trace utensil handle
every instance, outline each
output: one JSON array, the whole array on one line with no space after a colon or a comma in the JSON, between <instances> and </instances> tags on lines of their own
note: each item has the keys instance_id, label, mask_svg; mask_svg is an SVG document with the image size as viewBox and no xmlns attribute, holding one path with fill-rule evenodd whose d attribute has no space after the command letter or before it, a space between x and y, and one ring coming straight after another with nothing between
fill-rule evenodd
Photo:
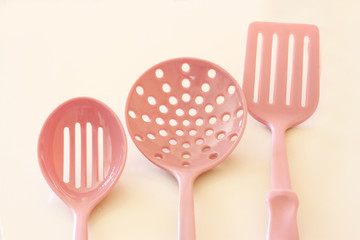
<instances>
[{"instance_id":1,"label":"utensil handle","mask_svg":"<svg viewBox=\"0 0 360 240\"><path fill-rule=\"evenodd\" d=\"M88 231L87 227L88 223L88 214L83 212L74 212L74 229L73 240L88 240Z\"/></svg>"},{"instance_id":2,"label":"utensil handle","mask_svg":"<svg viewBox=\"0 0 360 240\"><path fill-rule=\"evenodd\" d=\"M280 126L274 126L272 129L272 157L271 172L272 170L271 177L272 189L291 189L290 175L289 170L287 155L286 148L286 141L285 134L286 130Z\"/></svg>"},{"instance_id":3,"label":"utensil handle","mask_svg":"<svg viewBox=\"0 0 360 240\"><path fill-rule=\"evenodd\" d=\"M273 190L268 193L267 198L267 203L269 214L268 230L267 235L267 240L299 240L299 237L297 225L297 211L299 202L296 194L289 190Z\"/></svg>"},{"instance_id":4,"label":"utensil handle","mask_svg":"<svg viewBox=\"0 0 360 240\"><path fill-rule=\"evenodd\" d=\"M179 199L178 222L178 240L195 240L195 222L194 209L193 194L193 190L194 178L189 175L183 175L178 177L179 189Z\"/></svg>"}]
</instances>

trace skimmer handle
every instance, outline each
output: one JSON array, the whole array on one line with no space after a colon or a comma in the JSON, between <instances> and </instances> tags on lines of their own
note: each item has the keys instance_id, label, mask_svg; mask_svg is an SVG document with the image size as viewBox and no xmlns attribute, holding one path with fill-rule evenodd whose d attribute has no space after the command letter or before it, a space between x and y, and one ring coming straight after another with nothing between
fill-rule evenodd
<instances>
[{"instance_id":1,"label":"skimmer handle","mask_svg":"<svg viewBox=\"0 0 360 240\"><path fill-rule=\"evenodd\" d=\"M179 185L179 199L178 222L178 240L196 240L195 225L194 207L193 192L193 186L195 178L190 174L181 174L177 178Z\"/></svg>"}]
</instances>

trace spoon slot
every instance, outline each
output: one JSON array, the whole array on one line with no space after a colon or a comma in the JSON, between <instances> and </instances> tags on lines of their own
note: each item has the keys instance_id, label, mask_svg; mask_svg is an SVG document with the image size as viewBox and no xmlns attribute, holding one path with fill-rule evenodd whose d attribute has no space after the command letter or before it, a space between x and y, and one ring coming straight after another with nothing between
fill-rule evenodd
<instances>
[{"instance_id":1,"label":"spoon slot","mask_svg":"<svg viewBox=\"0 0 360 240\"><path fill-rule=\"evenodd\" d=\"M93 161L93 155L92 157L93 150L92 152L93 147L92 145L93 141L92 136L93 138L92 129L92 124L88 122L86 125L86 167L86 184L87 188L90 188L92 185L92 171L93 165L92 167Z\"/></svg>"},{"instance_id":2,"label":"spoon slot","mask_svg":"<svg viewBox=\"0 0 360 240\"><path fill-rule=\"evenodd\" d=\"M104 144L103 133L103 129L102 127L98 127L98 179L99 181L103 181L104 177L104 170L103 166L104 162Z\"/></svg>"},{"instance_id":3,"label":"spoon slot","mask_svg":"<svg viewBox=\"0 0 360 240\"><path fill-rule=\"evenodd\" d=\"M63 140L63 182L65 183L69 183L69 179L70 161L70 132L68 127L65 127L63 133L64 137L63 135L64 142Z\"/></svg>"},{"instance_id":4,"label":"spoon slot","mask_svg":"<svg viewBox=\"0 0 360 240\"><path fill-rule=\"evenodd\" d=\"M82 154L81 139L81 128L80 123L76 123L75 126L75 188L80 188L81 184L81 161Z\"/></svg>"},{"instance_id":5,"label":"spoon slot","mask_svg":"<svg viewBox=\"0 0 360 240\"><path fill-rule=\"evenodd\" d=\"M89 122L83 125L76 123L72 133L69 127L65 127L63 131L63 183L71 183L76 188L86 187L91 188L95 182L103 181L104 177L104 149L103 128L101 127L96 128Z\"/></svg>"}]
</instances>

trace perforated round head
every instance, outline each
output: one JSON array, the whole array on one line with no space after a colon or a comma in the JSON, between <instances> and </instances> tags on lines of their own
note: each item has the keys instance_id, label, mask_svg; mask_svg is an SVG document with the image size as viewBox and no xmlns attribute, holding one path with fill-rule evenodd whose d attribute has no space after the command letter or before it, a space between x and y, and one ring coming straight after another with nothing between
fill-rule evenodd
<instances>
[{"instance_id":1,"label":"perforated round head","mask_svg":"<svg viewBox=\"0 0 360 240\"><path fill-rule=\"evenodd\" d=\"M64 103L54 110L45 122L40 134L38 145L38 154L40 166L43 174L51 187L57 195L70 205L77 202L85 201L95 203L101 200L114 184L122 172L125 163L127 147L126 139L124 131L120 121L112 110L102 103L96 100L89 98L74 98Z\"/></svg>"},{"instance_id":2,"label":"perforated round head","mask_svg":"<svg viewBox=\"0 0 360 240\"><path fill-rule=\"evenodd\" d=\"M246 121L247 112L243 94L238 84L232 76L220 67L210 62L199 59L189 58L179 58L166 61L154 66L144 73L135 83L128 96L126 110L126 120L130 135L136 145L145 156L155 164L173 173L193 170L200 173L208 170L218 164L234 149L243 133Z\"/></svg>"}]
</instances>

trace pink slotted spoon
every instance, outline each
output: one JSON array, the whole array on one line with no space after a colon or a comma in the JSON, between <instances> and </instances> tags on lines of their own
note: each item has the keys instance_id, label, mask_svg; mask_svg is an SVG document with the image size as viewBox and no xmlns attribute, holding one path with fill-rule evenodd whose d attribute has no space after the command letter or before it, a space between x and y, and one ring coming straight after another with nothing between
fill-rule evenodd
<instances>
[{"instance_id":1,"label":"pink slotted spoon","mask_svg":"<svg viewBox=\"0 0 360 240\"><path fill-rule=\"evenodd\" d=\"M299 240L296 215L297 215L298 201L297 195L291 189L288 162L286 154L285 135L286 130L300 124L311 116L317 107L319 96L319 36L318 29L315 25L255 22L249 26L246 53L243 86L247 101L249 112L253 117L267 126L271 129L273 145L272 154L272 190L268 193L267 200L269 215L269 222L267 236L267 240Z\"/></svg>"},{"instance_id":2,"label":"pink slotted spoon","mask_svg":"<svg viewBox=\"0 0 360 240\"><path fill-rule=\"evenodd\" d=\"M39 163L43 174L46 180L54 192L72 209L74 216L74 240L88 240L87 221L90 214L94 207L107 195L118 179L124 167L126 158L127 145L125 133L121 123L116 115L111 109L101 102L91 98L82 97L68 100L53 111L44 124L41 131L38 144L38 153Z\"/></svg>"},{"instance_id":3,"label":"pink slotted spoon","mask_svg":"<svg viewBox=\"0 0 360 240\"><path fill-rule=\"evenodd\" d=\"M195 225L193 199L193 183L200 174L211 169L223 161L233 150L242 136L245 126L247 112L243 94L238 84L233 77L223 69L212 63L204 60L192 58L178 58L162 62L150 68L135 82L128 96L126 108L126 119L129 132L138 149L153 163L169 172L179 181L179 207L178 240L195 240Z\"/></svg>"}]
</instances>

